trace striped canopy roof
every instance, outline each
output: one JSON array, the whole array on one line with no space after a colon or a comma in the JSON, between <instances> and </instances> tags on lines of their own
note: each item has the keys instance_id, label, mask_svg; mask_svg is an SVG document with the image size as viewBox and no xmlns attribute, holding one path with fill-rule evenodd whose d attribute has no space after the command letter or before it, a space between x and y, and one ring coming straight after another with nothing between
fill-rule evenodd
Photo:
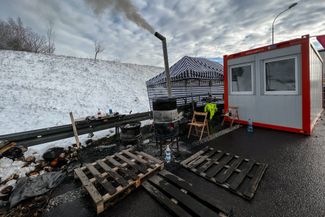
<instances>
[{"instance_id":1,"label":"striped canopy roof","mask_svg":"<svg viewBox=\"0 0 325 217\"><path fill-rule=\"evenodd\" d=\"M223 80L223 66L216 62L211 61L205 58L193 57L185 56L182 58L172 66L170 68L170 73L171 81L175 81L191 79L210 80ZM166 77L165 71L152 78L146 82L147 86L161 84L166 83Z\"/></svg>"}]
</instances>

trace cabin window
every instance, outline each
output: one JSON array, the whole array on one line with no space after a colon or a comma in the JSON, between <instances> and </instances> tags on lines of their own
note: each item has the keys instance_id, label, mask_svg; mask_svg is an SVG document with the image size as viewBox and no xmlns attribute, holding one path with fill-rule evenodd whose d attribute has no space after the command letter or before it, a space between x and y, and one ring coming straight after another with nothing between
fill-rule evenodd
<instances>
[{"instance_id":1,"label":"cabin window","mask_svg":"<svg viewBox=\"0 0 325 217\"><path fill-rule=\"evenodd\" d=\"M231 86L230 84L232 94L253 94L253 75L252 71L253 69L252 64L241 64L243 65L234 66L230 68Z\"/></svg>"},{"instance_id":2,"label":"cabin window","mask_svg":"<svg viewBox=\"0 0 325 217\"><path fill-rule=\"evenodd\" d=\"M265 94L270 94L268 95L277 94L297 94L297 57L288 57L286 58L280 58L276 59L268 60L264 62L264 90Z\"/></svg>"}]
</instances>

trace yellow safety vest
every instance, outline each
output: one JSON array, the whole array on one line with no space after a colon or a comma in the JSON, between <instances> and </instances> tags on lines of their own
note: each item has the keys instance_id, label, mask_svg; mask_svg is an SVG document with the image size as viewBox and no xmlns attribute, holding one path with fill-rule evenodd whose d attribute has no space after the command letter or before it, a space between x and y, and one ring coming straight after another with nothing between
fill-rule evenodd
<instances>
[{"instance_id":1,"label":"yellow safety vest","mask_svg":"<svg viewBox=\"0 0 325 217\"><path fill-rule=\"evenodd\" d=\"M209 118L210 120L212 119L214 115L217 111L218 110L216 104L212 103L206 103L205 107L204 108L204 112L209 112L210 116Z\"/></svg>"}]
</instances>

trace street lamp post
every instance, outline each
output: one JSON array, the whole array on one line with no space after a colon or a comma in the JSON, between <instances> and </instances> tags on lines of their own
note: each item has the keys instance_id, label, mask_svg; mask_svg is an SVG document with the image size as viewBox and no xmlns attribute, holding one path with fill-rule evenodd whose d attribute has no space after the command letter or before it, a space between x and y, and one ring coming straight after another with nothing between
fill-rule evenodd
<instances>
[{"instance_id":1,"label":"street lamp post","mask_svg":"<svg viewBox=\"0 0 325 217\"><path fill-rule=\"evenodd\" d=\"M272 44L274 44L274 25L276 20L279 16L287 11L292 8L296 6L298 4L297 2L292 4L288 7L288 8L278 14L273 21L272 26Z\"/></svg>"}]
</instances>

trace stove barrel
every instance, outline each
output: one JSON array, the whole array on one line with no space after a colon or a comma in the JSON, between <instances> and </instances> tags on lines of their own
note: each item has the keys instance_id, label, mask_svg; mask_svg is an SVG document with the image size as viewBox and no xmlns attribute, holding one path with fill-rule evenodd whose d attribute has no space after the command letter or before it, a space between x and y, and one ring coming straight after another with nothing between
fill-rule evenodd
<instances>
[{"instance_id":1,"label":"stove barrel","mask_svg":"<svg viewBox=\"0 0 325 217\"><path fill-rule=\"evenodd\" d=\"M164 36L157 32L155 32L155 36L162 41L162 45L164 58L165 71L166 77L166 81L168 93L168 97L170 98L172 97L171 88L171 84L169 68L168 58L167 45L166 38Z\"/></svg>"},{"instance_id":2,"label":"stove barrel","mask_svg":"<svg viewBox=\"0 0 325 217\"><path fill-rule=\"evenodd\" d=\"M155 132L156 136L162 139L172 138L178 136L179 132L179 122L178 117L179 119L177 108L177 103L175 98L158 98L153 101L153 120L155 128Z\"/></svg>"}]
</instances>

